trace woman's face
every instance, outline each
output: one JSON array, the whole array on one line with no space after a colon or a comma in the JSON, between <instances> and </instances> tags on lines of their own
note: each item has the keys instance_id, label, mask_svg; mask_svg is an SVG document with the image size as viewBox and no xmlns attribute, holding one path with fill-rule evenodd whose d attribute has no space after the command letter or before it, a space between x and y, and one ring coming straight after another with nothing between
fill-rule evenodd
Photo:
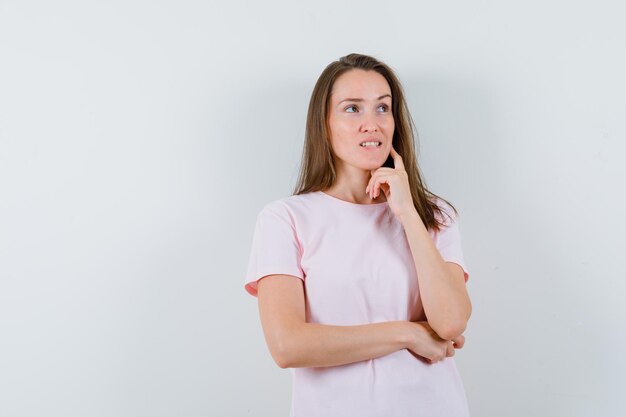
<instances>
[{"instance_id":1,"label":"woman's face","mask_svg":"<svg viewBox=\"0 0 626 417\"><path fill-rule=\"evenodd\" d=\"M368 171L382 166L390 153L395 125L392 110L391 90L385 78L376 71L355 69L344 73L336 79L331 94L330 107L328 111L328 122L330 130L330 143L336 157L338 171L351 170L355 168ZM381 142L381 146L360 146L365 141Z\"/></svg>"}]
</instances>

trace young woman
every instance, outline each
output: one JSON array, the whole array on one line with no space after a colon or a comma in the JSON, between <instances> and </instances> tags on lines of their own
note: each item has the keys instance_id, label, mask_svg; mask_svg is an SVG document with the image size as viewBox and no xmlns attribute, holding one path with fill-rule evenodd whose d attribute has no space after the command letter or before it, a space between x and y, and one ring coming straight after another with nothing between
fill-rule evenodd
<instances>
[{"instance_id":1,"label":"young woman","mask_svg":"<svg viewBox=\"0 0 626 417\"><path fill-rule=\"evenodd\" d=\"M291 417L446 416L470 416L463 386L452 355L465 344L463 334L472 311L466 285L469 276L463 257L456 210L451 204L427 190L421 178L414 150L413 126L400 83L390 67L370 56L350 54L327 66L315 84L309 106L300 176L293 195L266 204L257 217L245 286L248 293L257 297L263 331L271 355L279 367L293 369Z\"/></svg>"}]
</instances>

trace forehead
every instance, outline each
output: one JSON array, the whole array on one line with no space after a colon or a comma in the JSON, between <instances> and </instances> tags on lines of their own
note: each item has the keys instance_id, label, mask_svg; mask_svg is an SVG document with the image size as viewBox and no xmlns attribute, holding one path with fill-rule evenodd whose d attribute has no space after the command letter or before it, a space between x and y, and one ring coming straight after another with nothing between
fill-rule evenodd
<instances>
[{"instance_id":1,"label":"forehead","mask_svg":"<svg viewBox=\"0 0 626 417\"><path fill-rule=\"evenodd\" d=\"M373 100L385 94L391 94L391 90L386 78L374 70L366 70L357 69L351 70L344 73L336 79L331 92L331 97L333 101L339 101L348 98L361 98L367 100Z\"/></svg>"}]
</instances>

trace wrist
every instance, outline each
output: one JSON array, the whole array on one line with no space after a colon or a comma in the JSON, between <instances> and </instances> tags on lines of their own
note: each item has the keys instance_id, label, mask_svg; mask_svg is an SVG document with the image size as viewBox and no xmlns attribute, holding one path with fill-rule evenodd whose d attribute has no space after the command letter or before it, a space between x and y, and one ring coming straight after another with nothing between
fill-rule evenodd
<instances>
[{"instance_id":1,"label":"wrist","mask_svg":"<svg viewBox=\"0 0 626 417\"><path fill-rule=\"evenodd\" d=\"M413 223L417 220L415 219L420 219L421 222L421 219L417 211L414 206L411 206L404 210L399 213L398 218L403 225L407 224L408 223Z\"/></svg>"},{"instance_id":2,"label":"wrist","mask_svg":"<svg viewBox=\"0 0 626 417\"><path fill-rule=\"evenodd\" d=\"M398 328L397 339L399 343L402 347L404 349L408 348L414 344L415 334L416 330L413 322L405 321L399 321L397 328Z\"/></svg>"}]
</instances>

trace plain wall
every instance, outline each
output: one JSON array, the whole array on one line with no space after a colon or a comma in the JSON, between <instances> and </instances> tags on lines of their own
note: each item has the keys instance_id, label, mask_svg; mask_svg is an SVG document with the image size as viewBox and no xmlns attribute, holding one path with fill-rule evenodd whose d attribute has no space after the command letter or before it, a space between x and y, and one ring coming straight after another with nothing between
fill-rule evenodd
<instances>
[{"instance_id":1,"label":"plain wall","mask_svg":"<svg viewBox=\"0 0 626 417\"><path fill-rule=\"evenodd\" d=\"M298 173L308 101L316 79L327 64L353 51L372 55L392 66L402 80L419 137L419 162L429 188L457 206L473 306L465 347L455 354L473 416L620 416L626 369L624 323L626 200L624 195L626 136L625 107L624 5L616 1L338 2L88 1L3 1L0 9L0 415L15 417L129 416L288 416L291 396L291 373L275 365L265 345L256 302L243 287L256 214L265 203L290 195Z\"/></svg>"}]
</instances>

